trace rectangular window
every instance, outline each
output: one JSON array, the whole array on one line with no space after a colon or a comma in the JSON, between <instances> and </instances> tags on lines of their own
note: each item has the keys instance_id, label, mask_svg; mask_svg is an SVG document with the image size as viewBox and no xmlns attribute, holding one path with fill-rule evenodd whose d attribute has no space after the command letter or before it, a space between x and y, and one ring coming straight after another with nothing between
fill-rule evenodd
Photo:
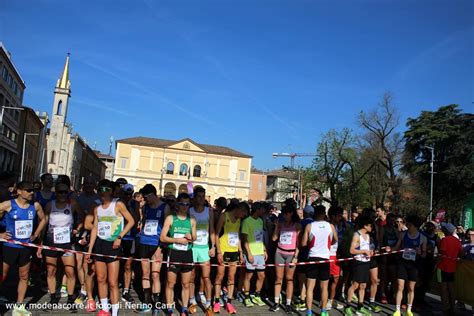
<instances>
[{"instance_id":1,"label":"rectangular window","mask_svg":"<svg viewBox=\"0 0 474 316\"><path fill-rule=\"evenodd\" d=\"M246 177L245 171L240 171L240 181L245 181L245 175Z\"/></svg>"},{"instance_id":2,"label":"rectangular window","mask_svg":"<svg viewBox=\"0 0 474 316\"><path fill-rule=\"evenodd\" d=\"M7 82L11 89L12 87L13 89L13 78L9 73L8 80Z\"/></svg>"},{"instance_id":3,"label":"rectangular window","mask_svg":"<svg viewBox=\"0 0 474 316\"><path fill-rule=\"evenodd\" d=\"M2 77L6 82L8 78L8 71L5 65L4 65L2 69Z\"/></svg>"},{"instance_id":4,"label":"rectangular window","mask_svg":"<svg viewBox=\"0 0 474 316\"><path fill-rule=\"evenodd\" d=\"M14 82L13 85L13 90L15 95L17 96L18 94L18 86L16 82Z\"/></svg>"},{"instance_id":5,"label":"rectangular window","mask_svg":"<svg viewBox=\"0 0 474 316\"><path fill-rule=\"evenodd\" d=\"M127 168L127 164L128 160L127 158L121 158L121 163L120 165L122 169L126 169Z\"/></svg>"},{"instance_id":6,"label":"rectangular window","mask_svg":"<svg viewBox=\"0 0 474 316\"><path fill-rule=\"evenodd\" d=\"M17 136L16 133L12 132L11 139L14 143L15 142L17 138L15 137Z\"/></svg>"},{"instance_id":7,"label":"rectangular window","mask_svg":"<svg viewBox=\"0 0 474 316\"><path fill-rule=\"evenodd\" d=\"M0 107L2 107L4 103L4 95L0 93Z\"/></svg>"}]
</instances>

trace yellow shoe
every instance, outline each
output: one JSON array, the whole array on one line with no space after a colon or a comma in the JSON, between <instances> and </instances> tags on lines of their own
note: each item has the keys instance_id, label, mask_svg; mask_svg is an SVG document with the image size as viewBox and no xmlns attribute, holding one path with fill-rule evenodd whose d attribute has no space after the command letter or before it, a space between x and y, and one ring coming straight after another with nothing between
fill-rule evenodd
<instances>
[{"instance_id":1,"label":"yellow shoe","mask_svg":"<svg viewBox=\"0 0 474 316\"><path fill-rule=\"evenodd\" d=\"M394 316L401 316L401 312L400 311L396 311L391 315Z\"/></svg>"},{"instance_id":2,"label":"yellow shoe","mask_svg":"<svg viewBox=\"0 0 474 316\"><path fill-rule=\"evenodd\" d=\"M406 314L406 316L413 316L414 315L412 311L407 311Z\"/></svg>"}]
</instances>

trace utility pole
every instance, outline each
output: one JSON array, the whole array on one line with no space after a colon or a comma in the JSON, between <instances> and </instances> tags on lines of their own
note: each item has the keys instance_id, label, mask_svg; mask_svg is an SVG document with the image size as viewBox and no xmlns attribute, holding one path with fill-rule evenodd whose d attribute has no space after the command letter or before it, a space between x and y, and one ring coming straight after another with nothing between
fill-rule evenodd
<instances>
[{"instance_id":1,"label":"utility pole","mask_svg":"<svg viewBox=\"0 0 474 316\"><path fill-rule=\"evenodd\" d=\"M316 155L317 154L307 153L273 153L272 156L273 158L284 157L289 157L290 159L290 166L293 171L294 168L294 162L296 157L315 157ZM303 192L301 174L301 167L298 167L298 206L300 206L301 208L302 196Z\"/></svg>"},{"instance_id":2,"label":"utility pole","mask_svg":"<svg viewBox=\"0 0 474 316\"><path fill-rule=\"evenodd\" d=\"M429 149L430 149L431 153L430 170L430 202L429 215L429 219L431 222L433 215L433 191L434 173L435 175L434 168L434 147L426 146L425 147Z\"/></svg>"}]
</instances>

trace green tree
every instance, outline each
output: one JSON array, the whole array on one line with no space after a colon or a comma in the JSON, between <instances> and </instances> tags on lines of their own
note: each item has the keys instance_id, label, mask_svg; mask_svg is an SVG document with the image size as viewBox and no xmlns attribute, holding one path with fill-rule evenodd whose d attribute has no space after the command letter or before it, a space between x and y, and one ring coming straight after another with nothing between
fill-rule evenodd
<instances>
[{"instance_id":1,"label":"green tree","mask_svg":"<svg viewBox=\"0 0 474 316\"><path fill-rule=\"evenodd\" d=\"M429 209L430 179L430 169L431 151L426 146L434 147L435 151L433 207L434 209L445 208L451 215L455 215L461 210L464 200L468 194L474 192L474 114L464 112L455 104L441 107L436 111L424 111L416 118L410 118L407 123L408 129L404 134L405 142L405 149L403 157L403 170L408 176L413 185L420 189L413 193L418 201L426 201L425 210Z\"/></svg>"}]
</instances>

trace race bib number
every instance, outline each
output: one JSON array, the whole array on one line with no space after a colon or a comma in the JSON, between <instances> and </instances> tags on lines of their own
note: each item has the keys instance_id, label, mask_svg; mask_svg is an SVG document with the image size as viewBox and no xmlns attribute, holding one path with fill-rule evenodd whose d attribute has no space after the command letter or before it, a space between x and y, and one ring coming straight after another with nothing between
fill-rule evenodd
<instances>
[{"instance_id":1,"label":"race bib number","mask_svg":"<svg viewBox=\"0 0 474 316\"><path fill-rule=\"evenodd\" d=\"M144 230L144 234L148 236L153 236L157 235L158 229L158 221L156 220L147 220L145 224Z\"/></svg>"},{"instance_id":2,"label":"race bib number","mask_svg":"<svg viewBox=\"0 0 474 316\"><path fill-rule=\"evenodd\" d=\"M254 232L254 237L256 242L258 243L263 242L263 230L257 230L255 231Z\"/></svg>"},{"instance_id":3,"label":"race bib number","mask_svg":"<svg viewBox=\"0 0 474 316\"><path fill-rule=\"evenodd\" d=\"M282 245L291 245L293 234L293 232L289 231L284 231L286 232L281 232L279 242Z\"/></svg>"},{"instance_id":4,"label":"race bib number","mask_svg":"<svg viewBox=\"0 0 474 316\"><path fill-rule=\"evenodd\" d=\"M416 250L414 249L405 249L402 256L405 260L415 261L416 259Z\"/></svg>"},{"instance_id":5,"label":"race bib number","mask_svg":"<svg viewBox=\"0 0 474 316\"><path fill-rule=\"evenodd\" d=\"M70 228L68 227L54 227L53 232L53 242L56 244L63 244L70 243Z\"/></svg>"},{"instance_id":6,"label":"race bib number","mask_svg":"<svg viewBox=\"0 0 474 316\"><path fill-rule=\"evenodd\" d=\"M20 239L24 239L28 238L32 235L33 229L33 221L31 220L18 220L20 221L15 221L15 238Z\"/></svg>"},{"instance_id":7,"label":"race bib number","mask_svg":"<svg viewBox=\"0 0 474 316\"><path fill-rule=\"evenodd\" d=\"M239 238L238 237L238 233L234 232L230 232L229 234L228 232L228 245L231 247L237 247L238 245Z\"/></svg>"},{"instance_id":8,"label":"race bib number","mask_svg":"<svg viewBox=\"0 0 474 316\"><path fill-rule=\"evenodd\" d=\"M111 236L111 226L112 226L111 222L104 221L100 222L99 220L98 225L98 236L102 239L109 239Z\"/></svg>"},{"instance_id":9,"label":"race bib number","mask_svg":"<svg viewBox=\"0 0 474 316\"><path fill-rule=\"evenodd\" d=\"M197 230L197 238L194 244L199 245L207 245L208 243L208 235L209 235L207 230Z\"/></svg>"},{"instance_id":10,"label":"race bib number","mask_svg":"<svg viewBox=\"0 0 474 316\"><path fill-rule=\"evenodd\" d=\"M188 245L184 244L173 243L173 247L175 250L179 250L186 251L188 249ZM185 236L185 234L179 233L174 233L174 237L172 238L184 238Z\"/></svg>"}]
</instances>

